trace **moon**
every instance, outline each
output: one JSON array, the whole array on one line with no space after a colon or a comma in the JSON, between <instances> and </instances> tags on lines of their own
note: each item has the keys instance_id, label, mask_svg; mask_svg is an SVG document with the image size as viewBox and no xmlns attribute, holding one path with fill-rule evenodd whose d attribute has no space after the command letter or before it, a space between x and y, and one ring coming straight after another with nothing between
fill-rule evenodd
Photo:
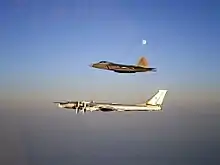
<instances>
[{"instance_id":1,"label":"moon","mask_svg":"<svg viewBox=\"0 0 220 165\"><path fill-rule=\"evenodd\" d=\"M146 40L142 40L142 44L145 45L147 43Z\"/></svg>"}]
</instances>

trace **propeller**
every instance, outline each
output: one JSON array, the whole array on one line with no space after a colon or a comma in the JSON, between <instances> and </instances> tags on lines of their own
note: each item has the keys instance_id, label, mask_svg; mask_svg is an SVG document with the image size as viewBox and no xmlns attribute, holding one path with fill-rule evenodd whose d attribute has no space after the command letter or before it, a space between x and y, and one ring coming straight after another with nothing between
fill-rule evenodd
<instances>
[{"instance_id":1,"label":"propeller","mask_svg":"<svg viewBox=\"0 0 220 165\"><path fill-rule=\"evenodd\" d=\"M86 106L87 106L85 101L82 101L82 110L83 114L86 113Z\"/></svg>"},{"instance_id":2,"label":"propeller","mask_svg":"<svg viewBox=\"0 0 220 165\"><path fill-rule=\"evenodd\" d=\"M77 101L76 106L75 110L76 108L76 114L80 113L79 112L80 103L81 102Z\"/></svg>"}]
</instances>

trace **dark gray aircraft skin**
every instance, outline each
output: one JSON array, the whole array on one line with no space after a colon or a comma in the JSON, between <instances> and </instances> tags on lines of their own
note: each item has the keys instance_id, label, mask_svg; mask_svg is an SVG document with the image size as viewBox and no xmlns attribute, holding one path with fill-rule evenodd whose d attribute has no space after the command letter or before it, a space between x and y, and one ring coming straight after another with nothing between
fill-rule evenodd
<instances>
[{"instance_id":1,"label":"dark gray aircraft skin","mask_svg":"<svg viewBox=\"0 0 220 165\"><path fill-rule=\"evenodd\" d=\"M156 68L152 68L148 67L148 63L146 59L143 57L141 57L140 60L139 60L137 65L129 65L121 64L105 61L101 61L97 63L92 64L90 65L91 67L101 69L113 71L119 73L129 73L144 72L153 71L151 72L156 72Z\"/></svg>"}]
</instances>

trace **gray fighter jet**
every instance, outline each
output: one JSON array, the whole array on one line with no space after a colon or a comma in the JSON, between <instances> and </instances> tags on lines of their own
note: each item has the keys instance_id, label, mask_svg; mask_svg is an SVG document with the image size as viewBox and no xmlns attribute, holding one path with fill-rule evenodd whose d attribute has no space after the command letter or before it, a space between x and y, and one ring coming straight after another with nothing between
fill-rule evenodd
<instances>
[{"instance_id":1,"label":"gray fighter jet","mask_svg":"<svg viewBox=\"0 0 220 165\"><path fill-rule=\"evenodd\" d=\"M97 63L94 63L90 65L91 67L101 69L113 71L119 73L129 73L144 72L153 71L151 72L156 72L156 68L148 67L148 63L145 57L141 57L138 62L137 65L131 65L121 64L105 61L101 61Z\"/></svg>"}]
</instances>

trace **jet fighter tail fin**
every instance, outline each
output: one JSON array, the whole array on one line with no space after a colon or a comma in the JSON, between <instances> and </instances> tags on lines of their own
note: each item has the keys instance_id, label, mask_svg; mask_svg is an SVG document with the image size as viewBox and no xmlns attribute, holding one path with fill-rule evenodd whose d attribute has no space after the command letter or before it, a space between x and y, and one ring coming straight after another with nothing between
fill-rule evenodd
<instances>
[{"instance_id":1,"label":"jet fighter tail fin","mask_svg":"<svg viewBox=\"0 0 220 165\"><path fill-rule=\"evenodd\" d=\"M148 62L145 57L141 57L139 60L137 65L143 67L147 67L148 66Z\"/></svg>"}]
</instances>

